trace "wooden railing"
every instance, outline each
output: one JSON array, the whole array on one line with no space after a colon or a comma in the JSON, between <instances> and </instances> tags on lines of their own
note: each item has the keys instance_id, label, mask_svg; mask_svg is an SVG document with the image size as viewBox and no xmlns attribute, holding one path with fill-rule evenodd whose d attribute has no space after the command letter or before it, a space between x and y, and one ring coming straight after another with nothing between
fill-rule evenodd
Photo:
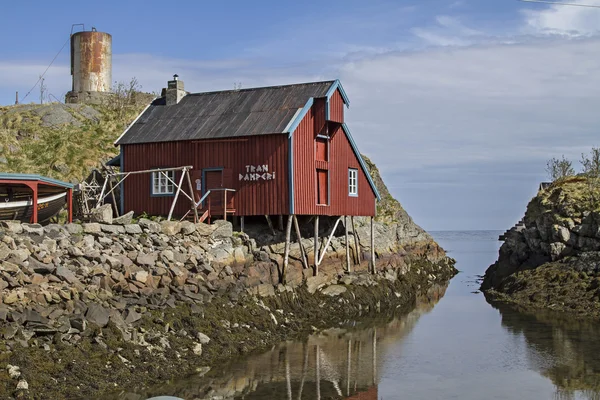
<instances>
[{"instance_id":1,"label":"wooden railing","mask_svg":"<svg viewBox=\"0 0 600 400\"><path fill-rule=\"evenodd\" d=\"M199 218L199 222L203 222L207 219L209 224L214 209L211 204L211 200L213 192L223 192L223 215L225 219L228 212L234 212L235 212L235 206L233 197L229 197L230 203L229 211L228 210L228 192L235 192L235 189L225 188L214 188L207 191L195 204L196 210L205 210L203 214ZM193 210L193 208L185 214L181 220L185 219ZM207 203L205 208L204 203Z\"/></svg>"}]
</instances>

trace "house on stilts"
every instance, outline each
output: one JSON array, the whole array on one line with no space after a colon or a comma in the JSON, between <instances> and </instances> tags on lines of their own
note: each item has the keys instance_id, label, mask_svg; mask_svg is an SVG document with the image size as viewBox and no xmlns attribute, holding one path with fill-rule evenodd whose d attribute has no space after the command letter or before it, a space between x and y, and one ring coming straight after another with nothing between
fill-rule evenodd
<instances>
[{"instance_id":1,"label":"house on stilts","mask_svg":"<svg viewBox=\"0 0 600 400\"><path fill-rule=\"evenodd\" d=\"M282 216L287 219L287 242L294 221L298 233L296 216L314 216L317 237L319 216L350 217L359 216L374 217L379 194L345 122L344 112L349 100L339 80L201 93L186 93L183 82L175 75L161 97L154 100L114 143L120 148L119 162L122 174L128 178L121 181L121 211L182 218L186 216L202 221L209 219L235 217L243 229L245 217Z\"/></svg>"}]
</instances>

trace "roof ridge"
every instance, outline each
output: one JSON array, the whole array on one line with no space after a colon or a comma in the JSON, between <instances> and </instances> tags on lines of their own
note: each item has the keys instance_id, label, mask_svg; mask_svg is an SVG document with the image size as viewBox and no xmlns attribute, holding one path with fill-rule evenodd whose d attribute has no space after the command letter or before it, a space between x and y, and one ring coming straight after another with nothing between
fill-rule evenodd
<instances>
[{"instance_id":1,"label":"roof ridge","mask_svg":"<svg viewBox=\"0 0 600 400\"><path fill-rule=\"evenodd\" d=\"M298 86L303 86L312 85L323 84L327 83L332 84L336 82L335 78L334 80L330 80L307 82L300 83L281 85L263 86L250 88L238 89L219 90L215 91L203 92L189 93L185 96L195 96L208 95L220 93L226 94L228 93L245 92L262 89L278 89L291 87Z\"/></svg>"}]
</instances>

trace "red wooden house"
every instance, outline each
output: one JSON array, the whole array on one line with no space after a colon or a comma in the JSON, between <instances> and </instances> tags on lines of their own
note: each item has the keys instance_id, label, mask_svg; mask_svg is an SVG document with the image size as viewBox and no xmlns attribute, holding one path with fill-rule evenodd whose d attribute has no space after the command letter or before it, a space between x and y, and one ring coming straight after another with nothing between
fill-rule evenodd
<instances>
[{"instance_id":1,"label":"red wooden house","mask_svg":"<svg viewBox=\"0 0 600 400\"><path fill-rule=\"evenodd\" d=\"M120 147L120 165L123 172L192 165L191 179L196 201L210 190L211 194L201 205L206 209L210 198L211 215L232 215L236 216L293 215L374 216L379 195L344 120L344 110L350 103L340 82L332 81L203 93L188 93L183 90L183 83L175 76L161 96L146 108L116 142ZM132 175L122 183L121 211L145 212L152 215L167 215L172 203L179 171L170 171L167 178L159 173ZM190 210L190 202L180 201L175 206L174 215L181 216ZM225 200L222 189L230 189Z\"/></svg>"}]
</instances>

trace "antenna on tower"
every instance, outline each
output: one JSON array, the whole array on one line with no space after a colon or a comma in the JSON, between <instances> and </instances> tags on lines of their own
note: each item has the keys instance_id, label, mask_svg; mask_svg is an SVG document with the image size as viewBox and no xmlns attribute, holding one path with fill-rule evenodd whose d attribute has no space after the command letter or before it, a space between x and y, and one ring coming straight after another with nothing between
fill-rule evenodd
<instances>
[{"instance_id":1,"label":"antenna on tower","mask_svg":"<svg viewBox=\"0 0 600 400\"><path fill-rule=\"evenodd\" d=\"M39 79L40 79L40 104L43 104L44 99L46 96L46 86L44 82L45 80L45 79L42 74Z\"/></svg>"},{"instance_id":2,"label":"antenna on tower","mask_svg":"<svg viewBox=\"0 0 600 400\"><path fill-rule=\"evenodd\" d=\"M583 4L564 2L549 1L543 0L518 0L522 2L534 3L538 3L556 5L576 6L580 7L595 8L600 8L600 5Z\"/></svg>"},{"instance_id":3,"label":"antenna on tower","mask_svg":"<svg viewBox=\"0 0 600 400\"><path fill-rule=\"evenodd\" d=\"M233 87L234 85L234 89L232 90L240 90L242 87L242 83L240 82L234 82Z\"/></svg>"}]
</instances>

